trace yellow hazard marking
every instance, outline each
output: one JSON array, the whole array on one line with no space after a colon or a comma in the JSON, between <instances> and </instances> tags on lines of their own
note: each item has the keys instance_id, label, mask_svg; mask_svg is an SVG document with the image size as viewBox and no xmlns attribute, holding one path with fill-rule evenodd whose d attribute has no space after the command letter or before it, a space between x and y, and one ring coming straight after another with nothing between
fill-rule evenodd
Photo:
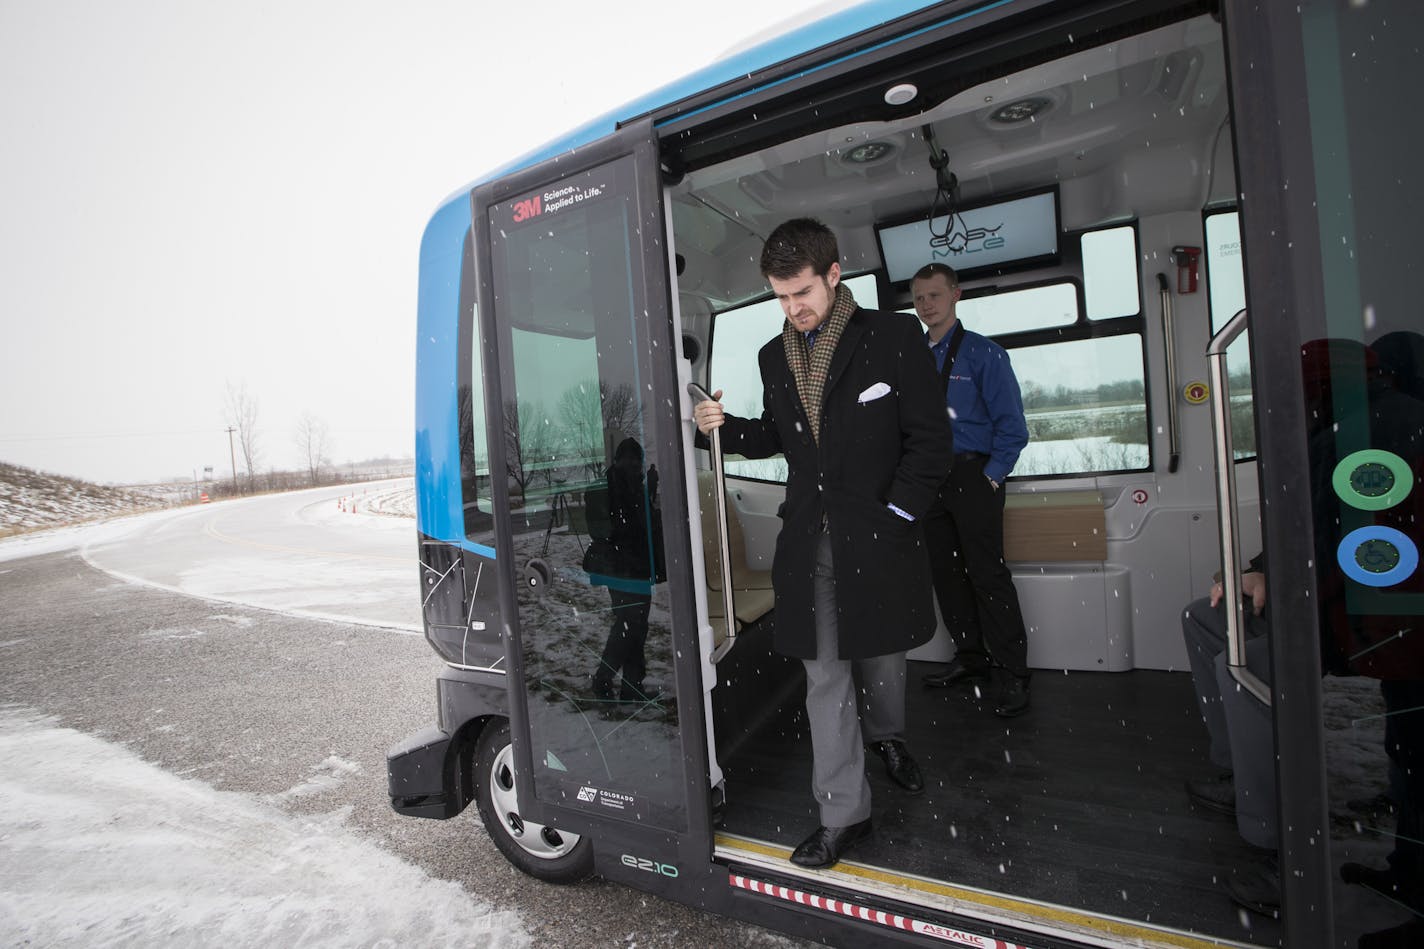
<instances>
[{"instance_id":1,"label":"yellow hazard marking","mask_svg":"<svg viewBox=\"0 0 1424 949\"><path fill-rule=\"evenodd\" d=\"M1139 925L1119 919L1099 916L1053 905L1021 900L842 861L825 874L833 880L835 876L851 877L1011 913L1034 920L1049 921L1064 928L1063 934L1071 938L1074 930L1101 933L1138 946L1170 946L1185 949L1220 949L1224 945L1238 945L1226 940L1205 938ZM714 839L718 848L789 861L790 849L755 841L718 834Z\"/></svg>"}]
</instances>

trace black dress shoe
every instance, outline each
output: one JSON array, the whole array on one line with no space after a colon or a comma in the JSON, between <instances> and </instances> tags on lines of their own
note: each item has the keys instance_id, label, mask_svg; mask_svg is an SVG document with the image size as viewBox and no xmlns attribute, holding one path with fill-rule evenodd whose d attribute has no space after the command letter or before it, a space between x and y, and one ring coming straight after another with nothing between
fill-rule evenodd
<instances>
[{"instance_id":1,"label":"black dress shoe","mask_svg":"<svg viewBox=\"0 0 1424 949\"><path fill-rule=\"evenodd\" d=\"M793 851L790 860L800 866L811 868L828 867L838 862L843 852L854 844L868 836L871 831L871 819L867 819L858 823L843 827L832 827L820 826Z\"/></svg>"},{"instance_id":2,"label":"black dress shoe","mask_svg":"<svg viewBox=\"0 0 1424 949\"><path fill-rule=\"evenodd\" d=\"M1226 888L1232 901L1243 908L1267 917L1280 918L1280 875L1277 860L1272 856L1264 861L1252 864L1234 871L1225 881Z\"/></svg>"},{"instance_id":3,"label":"black dress shoe","mask_svg":"<svg viewBox=\"0 0 1424 949\"><path fill-rule=\"evenodd\" d=\"M954 658L943 671L926 675L921 679L924 686L930 688L944 688L958 683L969 684L984 684L988 678L988 668L967 665L958 658Z\"/></svg>"},{"instance_id":4,"label":"black dress shoe","mask_svg":"<svg viewBox=\"0 0 1424 949\"><path fill-rule=\"evenodd\" d=\"M1378 869L1354 862L1346 862L1340 868L1340 876L1344 883L1361 886L1394 901L1416 909L1417 897L1409 891L1392 868Z\"/></svg>"},{"instance_id":5,"label":"black dress shoe","mask_svg":"<svg viewBox=\"0 0 1424 949\"><path fill-rule=\"evenodd\" d=\"M1029 710L1030 702L1027 679L1014 675L1007 675L998 696L994 710L995 714L1002 718L1016 717L1023 714Z\"/></svg>"},{"instance_id":6,"label":"black dress shoe","mask_svg":"<svg viewBox=\"0 0 1424 949\"><path fill-rule=\"evenodd\" d=\"M1187 794L1193 805L1228 816L1234 817L1236 813L1234 780L1232 774L1228 773L1212 778L1188 779L1184 784Z\"/></svg>"},{"instance_id":7,"label":"black dress shoe","mask_svg":"<svg viewBox=\"0 0 1424 949\"><path fill-rule=\"evenodd\" d=\"M922 774L919 767L901 740L892 739L870 743L869 749L884 761L888 775L896 783L911 793L916 794L921 793L924 788Z\"/></svg>"},{"instance_id":8,"label":"black dress shoe","mask_svg":"<svg viewBox=\"0 0 1424 949\"><path fill-rule=\"evenodd\" d=\"M1378 931L1364 934L1359 937L1357 944L1358 949L1415 949L1424 944L1424 920L1414 919L1401 925Z\"/></svg>"}]
</instances>

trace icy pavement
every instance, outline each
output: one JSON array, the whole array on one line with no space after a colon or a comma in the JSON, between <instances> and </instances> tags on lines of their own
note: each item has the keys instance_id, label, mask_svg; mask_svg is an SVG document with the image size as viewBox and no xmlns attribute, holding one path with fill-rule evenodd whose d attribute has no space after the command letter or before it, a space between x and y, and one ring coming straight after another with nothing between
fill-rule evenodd
<instances>
[{"instance_id":1,"label":"icy pavement","mask_svg":"<svg viewBox=\"0 0 1424 949\"><path fill-rule=\"evenodd\" d=\"M198 781L175 777L121 747L70 729L23 707L0 707L0 944L60 946L309 946L516 947L531 943L517 913L492 911L455 883L441 881L345 830L341 811L316 819L293 816L251 795L216 790Z\"/></svg>"},{"instance_id":2,"label":"icy pavement","mask_svg":"<svg viewBox=\"0 0 1424 949\"><path fill-rule=\"evenodd\" d=\"M77 549L90 542L102 542L116 539L136 529L143 524L154 524L183 514L187 509L170 509L162 511L146 513L63 527L39 530L0 539L0 563L7 561Z\"/></svg>"},{"instance_id":3,"label":"icy pavement","mask_svg":"<svg viewBox=\"0 0 1424 949\"><path fill-rule=\"evenodd\" d=\"M417 531L412 516L384 516L371 510L378 498L385 510L398 509L412 493L410 478L366 484L334 486L219 502L11 541L0 543L0 559L78 547L88 563L122 580L221 602L241 604L307 617L378 626L414 634L422 633Z\"/></svg>"}]
</instances>

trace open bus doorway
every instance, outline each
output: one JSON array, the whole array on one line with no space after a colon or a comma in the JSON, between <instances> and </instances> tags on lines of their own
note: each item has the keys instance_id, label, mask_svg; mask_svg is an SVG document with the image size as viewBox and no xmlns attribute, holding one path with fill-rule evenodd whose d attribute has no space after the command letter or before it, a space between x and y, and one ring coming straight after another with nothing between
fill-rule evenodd
<instances>
[{"instance_id":1,"label":"open bus doorway","mask_svg":"<svg viewBox=\"0 0 1424 949\"><path fill-rule=\"evenodd\" d=\"M911 654L907 739L926 774L926 794L907 796L869 759L877 836L817 879L898 900L950 908L967 902L1012 923L1050 912L1058 924L1090 934L1116 918L1114 933L1161 939L1165 930L1264 946L1280 941L1279 921L1235 906L1224 888L1231 876L1259 873L1268 857L1241 837L1234 822L1189 801L1184 784L1214 773L1182 639L1182 609L1207 592L1219 555L1209 415L1182 399L1186 382L1205 377L1204 350L1214 328L1243 307L1240 247L1221 222L1235 219L1233 144L1221 27L1201 16L1127 36L970 86L913 118L838 126L689 172L671 191L674 245L688 265L679 283L682 324L703 342L690 373L741 415L759 415L761 392L754 352L780 331L781 313L754 270L760 240L785 217L811 213L832 225L841 240L844 272L863 306L908 310L907 276L930 259L896 260L884 225L923 219L938 196L930 140L944 142L959 177L959 202L978 211L1050 188L1061 245L1045 258L980 269L964 254L965 323L1007 346L1025 395L1034 439L1014 474L1007 543L1028 620L1035 709L1020 722L994 719L989 697L972 690L927 691L918 682L952 654L943 637ZM815 818L800 666L770 651L769 568L784 490L785 462L731 457L724 461L737 642L720 664L713 697L715 764L725 775L718 855L767 873L797 877L786 856ZM1243 561L1259 550L1249 359L1244 336L1231 350ZM725 629L719 545L705 456L698 461L710 625ZM1216 240L1199 296L1179 293L1174 246L1202 247L1204 233Z\"/></svg>"}]
</instances>

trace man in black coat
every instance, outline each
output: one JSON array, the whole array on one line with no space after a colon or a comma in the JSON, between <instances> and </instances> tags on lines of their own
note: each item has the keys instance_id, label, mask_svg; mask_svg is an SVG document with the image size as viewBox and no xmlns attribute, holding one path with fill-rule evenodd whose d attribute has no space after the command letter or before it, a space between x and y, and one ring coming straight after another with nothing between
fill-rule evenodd
<instances>
[{"instance_id":1,"label":"man in black coat","mask_svg":"<svg viewBox=\"0 0 1424 949\"><path fill-rule=\"evenodd\" d=\"M783 452L788 465L786 497L773 565L776 650L804 661L807 675L807 710L813 741L813 789L822 823L791 855L795 863L811 867L834 865L844 850L870 832L870 792L860 737L883 759L893 780L914 794L923 789L923 778L903 742L905 651L929 640L936 626L930 572L919 518L928 510L952 463L951 431L934 366L914 317L860 309L841 280L836 238L824 224L804 217L783 223L768 238L759 263L787 317L782 333L758 352L765 410L758 420L724 415L720 391L695 407L695 421L704 435L721 426L723 450L755 459ZM858 717L856 675L859 679L861 704Z\"/></svg>"}]
</instances>

